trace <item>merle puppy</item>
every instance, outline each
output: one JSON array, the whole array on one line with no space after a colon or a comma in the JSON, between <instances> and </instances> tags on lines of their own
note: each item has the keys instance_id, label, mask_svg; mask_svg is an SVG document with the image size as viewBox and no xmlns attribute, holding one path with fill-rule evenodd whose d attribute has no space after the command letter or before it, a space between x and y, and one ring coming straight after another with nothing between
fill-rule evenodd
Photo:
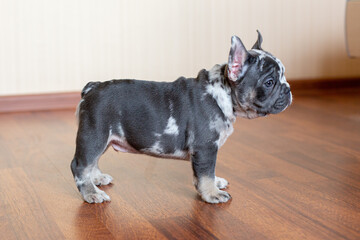
<instances>
[{"instance_id":1,"label":"merle puppy","mask_svg":"<svg viewBox=\"0 0 360 240\"><path fill-rule=\"evenodd\" d=\"M104 201L110 201L110 197L103 191L99 189L96 185L107 185L112 181L112 177L107 174L102 173L98 167L98 160L108 147L112 146L116 151L147 154L158 157L184 159L191 160L193 170L194 184L201 198L208 203L218 203L227 202L231 197L227 192L220 190L226 188L228 181L215 175L217 152L233 131L233 124L237 116L248 118L253 118L278 113L284 110L291 104L292 98L289 85L284 75L285 69L281 61L261 48L262 38L258 31L258 38L251 50L247 50L237 36L231 37L231 47L227 64L216 65L210 70L201 70L196 78L187 78L181 77L173 82L157 82L134 80L115 80L103 82L90 82L84 88L81 94L82 98L77 109L79 123L76 144L76 152L71 164L71 168L77 186L85 201L91 203L100 203Z\"/></svg>"}]
</instances>

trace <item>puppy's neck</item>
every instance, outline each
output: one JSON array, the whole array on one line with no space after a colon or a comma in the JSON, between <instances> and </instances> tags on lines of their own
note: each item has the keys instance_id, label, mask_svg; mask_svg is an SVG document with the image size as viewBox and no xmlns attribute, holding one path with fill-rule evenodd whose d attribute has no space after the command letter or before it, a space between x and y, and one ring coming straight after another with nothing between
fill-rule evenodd
<instances>
[{"instance_id":1,"label":"puppy's neck","mask_svg":"<svg viewBox=\"0 0 360 240\"><path fill-rule=\"evenodd\" d=\"M213 67L209 72L209 83L213 86L213 90L217 87L223 88L223 92L219 89L215 91L211 91L214 98L217 102L219 106L223 111L225 116L233 123L237 117L239 117L251 119L257 117L257 113L255 112L246 105L239 103L239 97L237 91L237 83L228 79L227 74L227 64L218 64ZM223 94L218 93L226 93L227 97L222 97ZM210 87L208 86L207 91Z\"/></svg>"},{"instance_id":2,"label":"puppy's neck","mask_svg":"<svg viewBox=\"0 0 360 240\"><path fill-rule=\"evenodd\" d=\"M216 64L212 69L208 71L208 84L206 88L207 93L211 95L215 100L222 111L225 117L232 122L234 122L236 118L234 109L232 88L228 80L224 75L227 64Z\"/></svg>"}]
</instances>

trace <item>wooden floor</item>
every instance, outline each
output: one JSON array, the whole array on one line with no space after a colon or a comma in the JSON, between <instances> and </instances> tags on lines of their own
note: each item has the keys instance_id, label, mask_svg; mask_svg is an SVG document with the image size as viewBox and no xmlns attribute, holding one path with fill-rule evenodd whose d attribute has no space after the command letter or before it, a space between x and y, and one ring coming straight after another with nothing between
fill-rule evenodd
<instances>
[{"instance_id":1,"label":"wooden floor","mask_svg":"<svg viewBox=\"0 0 360 240\"><path fill-rule=\"evenodd\" d=\"M192 185L192 170L188 161L160 159L139 155L115 153L111 148L100 160L100 169L114 177L114 185L102 187L112 198L111 203L89 204L83 202L73 180L69 167L75 148L76 123L73 111L62 111L0 114L0 239L198 239L360 239L360 91L355 90L341 94L325 94L318 96L295 96L294 104L283 113L265 118L252 120L238 119L235 125L235 131L218 154L217 175L226 178L230 183L228 191L234 198L226 204L212 205L201 201Z\"/></svg>"}]
</instances>

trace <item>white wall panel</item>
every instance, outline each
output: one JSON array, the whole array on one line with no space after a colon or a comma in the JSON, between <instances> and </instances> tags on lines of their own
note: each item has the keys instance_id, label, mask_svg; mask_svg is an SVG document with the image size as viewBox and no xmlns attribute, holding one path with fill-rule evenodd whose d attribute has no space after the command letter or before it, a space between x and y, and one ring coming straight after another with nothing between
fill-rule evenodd
<instances>
[{"instance_id":1,"label":"white wall panel","mask_svg":"<svg viewBox=\"0 0 360 240\"><path fill-rule=\"evenodd\" d=\"M251 47L256 38L256 29L261 30L264 38L264 48L278 56L286 66L288 79L332 78L360 76L360 60L348 59L346 53L344 30L345 0L230 0L226 1L204 0L40 0L0 0L0 95L71 91L79 91L86 82L96 80L107 80L115 78L133 78L166 81L173 80L182 75L189 77L195 76L199 70L226 61L229 48L231 35L238 34L247 47Z\"/></svg>"}]
</instances>

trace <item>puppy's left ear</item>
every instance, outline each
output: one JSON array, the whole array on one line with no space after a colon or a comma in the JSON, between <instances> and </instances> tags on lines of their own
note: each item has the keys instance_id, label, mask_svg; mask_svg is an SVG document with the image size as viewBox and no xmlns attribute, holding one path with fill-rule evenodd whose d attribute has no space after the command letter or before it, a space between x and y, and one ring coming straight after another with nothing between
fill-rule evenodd
<instances>
[{"instance_id":1,"label":"puppy's left ear","mask_svg":"<svg viewBox=\"0 0 360 240\"><path fill-rule=\"evenodd\" d=\"M241 41L237 36L232 36L231 41L231 47L228 60L228 70L227 68L228 74L228 78L232 81L237 81L246 69L244 67L246 59L247 59L248 53L245 47Z\"/></svg>"},{"instance_id":2,"label":"puppy's left ear","mask_svg":"<svg viewBox=\"0 0 360 240\"><path fill-rule=\"evenodd\" d=\"M259 30L257 30L258 36L258 38L256 42L253 46L252 49L254 49L263 50L261 46L263 39L261 34Z\"/></svg>"}]
</instances>

